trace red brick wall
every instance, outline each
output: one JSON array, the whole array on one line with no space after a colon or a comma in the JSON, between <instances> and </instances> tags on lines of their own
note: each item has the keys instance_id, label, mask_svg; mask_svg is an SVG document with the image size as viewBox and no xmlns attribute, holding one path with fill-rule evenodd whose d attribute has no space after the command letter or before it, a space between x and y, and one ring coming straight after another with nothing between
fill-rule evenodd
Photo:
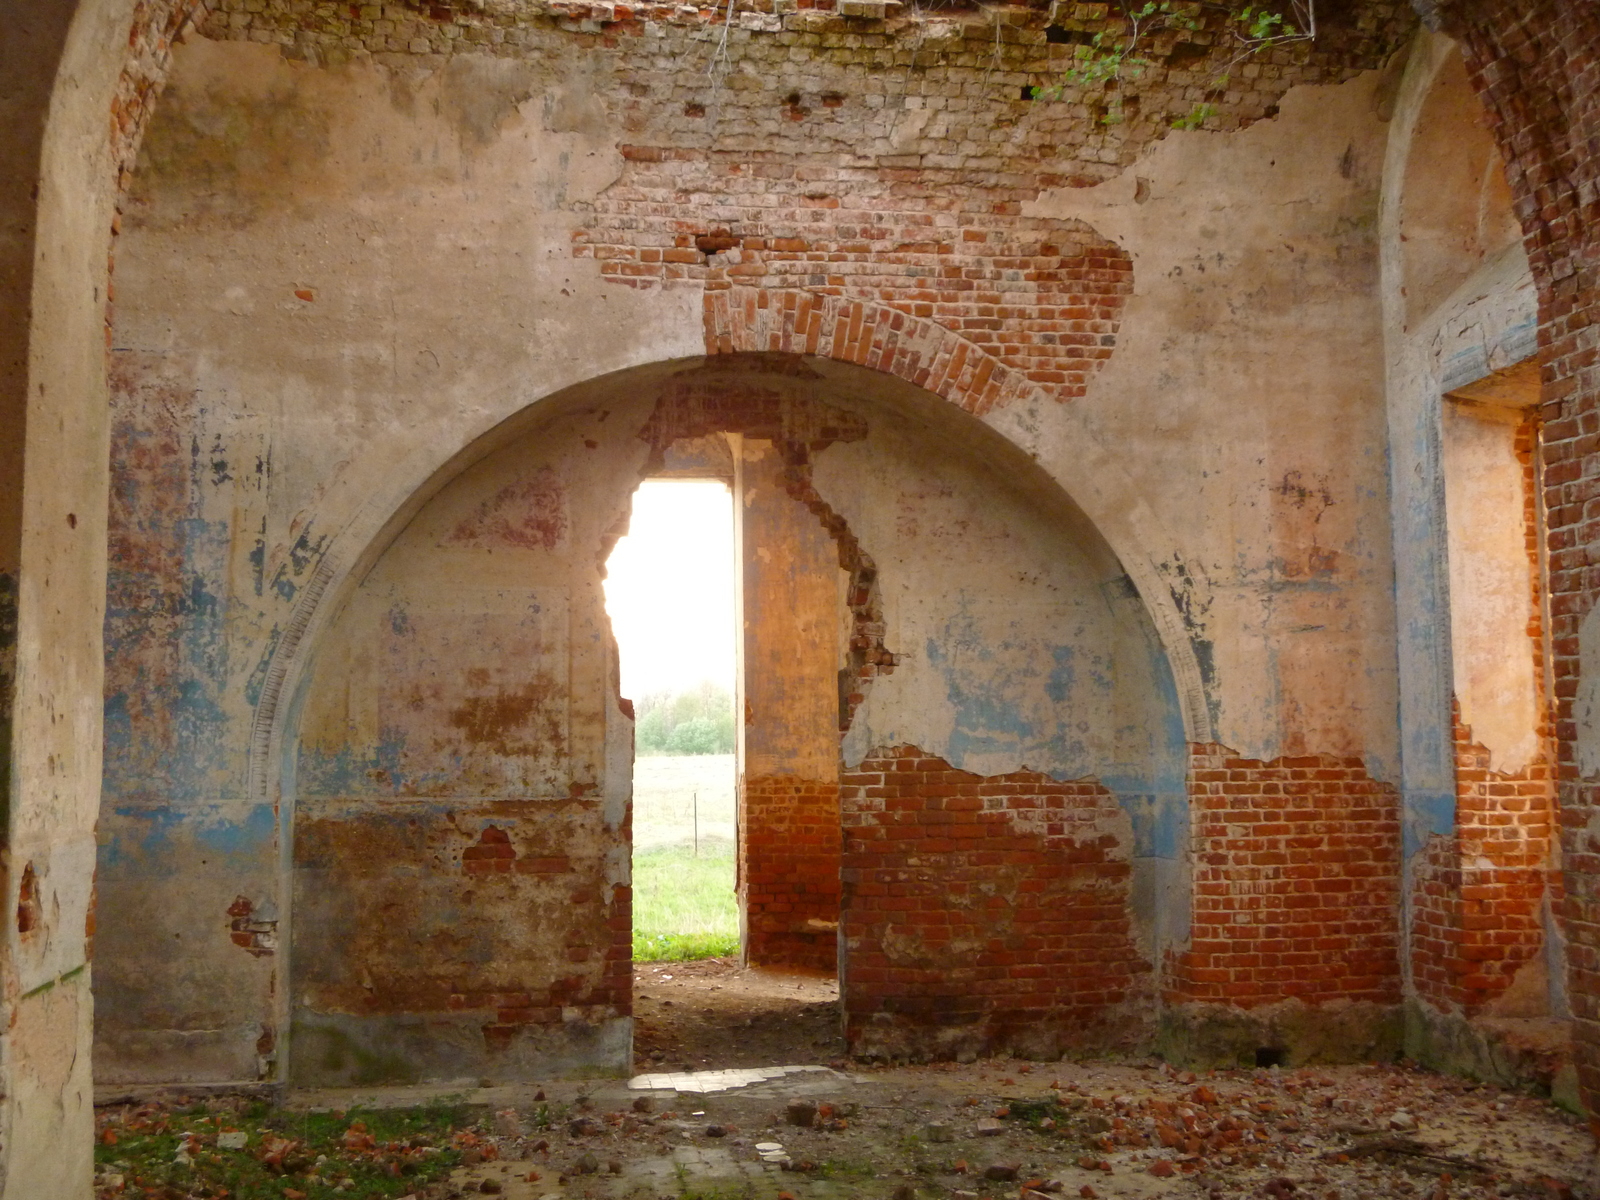
<instances>
[{"instance_id":1,"label":"red brick wall","mask_svg":"<svg viewBox=\"0 0 1600 1200\"><path fill-rule=\"evenodd\" d=\"M921 171L862 173L857 167L799 164L782 151L707 156L703 150L624 146L625 177L596 203L597 221L576 237L575 253L595 257L605 278L629 285L695 279L716 290L741 285L868 301L916 318L933 320L1064 400L1084 395L1090 375L1110 357L1134 270L1128 254L1086 226L1022 219L1020 207L1038 196L1038 183L1007 189L906 187ZM704 254L676 206L684 190L718 197L717 210L727 246Z\"/></svg>"},{"instance_id":2,"label":"red brick wall","mask_svg":"<svg viewBox=\"0 0 1600 1200\"><path fill-rule=\"evenodd\" d=\"M1412 932L1410 951L1414 987L1419 997L1440 1009L1474 1016L1506 991L1517 971L1544 948L1542 906L1547 887L1559 895L1560 881L1549 868L1554 818L1553 771L1544 756L1514 774L1491 771L1489 750L1473 740L1472 729L1461 722L1458 704L1452 706L1456 778L1456 836L1433 838L1416 868L1411 887ZM1536 460L1538 421L1530 418L1517 431L1516 450L1524 472L1524 545L1532 567L1526 652L1532 657L1536 682L1543 680L1545 663ZM1554 732L1545 718L1540 732L1547 746Z\"/></svg>"},{"instance_id":3,"label":"red brick wall","mask_svg":"<svg viewBox=\"0 0 1600 1200\"><path fill-rule=\"evenodd\" d=\"M1173 961L1168 1001L1205 1001L1251 1007L1294 997L1309 1003L1348 1000L1395 1004L1401 996L1398 964L1400 843L1399 800L1394 787L1369 779L1360 760L1317 755L1261 761L1239 757L1221 745L1192 745L1189 784L1193 815L1194 905L1190 947Z\"/></svg>"},{"instance_id":4,"label":"red brick wall","mask_svg":"<svg viewBox=\"0 0 1600 1200\"><path fill-rule=\"evenodd\" d=\"M1450 0L1437 6L1446 31L1460 40L1473 85L1484 101L1506 168L1539 296L1540 352L1543 380L1543 450L1556 734L1557 789L1564 851L1565 922L1581 1090L1591 1113L1600 1107L1600 843L1586 831L1600 804L1600 786L1583 781L1577 767L1572 705L1579 681L1578 630L1600 594L1600 575L1590 563L1590 549L1600 538L1600 453L1600 273L1600 9L1587 0Z\"/></svg>"},{"instance_id":5,"label":"red brick wall","mask_svg":"<svg viewBox=\"0 0 1600 1200\"><path fill-rule=\"evenodd\" d=\"M841 776L840 803L844 834L842 911L847 1039L855 1053L942 1057L1011 1049L1030 1054L1057 1054L1081 1045L1104 1049L1133 1024L1120 1007L1139 992L1151 972L1135 945L1129 909L1130 839L1116 798L1094 780L1059 782L1029 771L986 777L963 772L912 745L880 750Z\"/></svg>"},{"instance_id":6,"label":"red brick wall","mask_svg":"<svg viewBox=\"0 0 1600 1200\"><path fill-rule=\"evenodd\" d=\"M740 872L746 922L744 954L751 965L804 967L832 973L836 969L840 892L841 839L838 784L789 776L746 777L740 790L743 814Z\"/></svg>"},{"instance_id":7,"label":"red brick wall","mask_svg":"<svg viewBox=\"0 0 1600 1200\"><path fill-rule=\"evenodd\" d=\"M1472 741L1470 728L1456 721L1457 834L1432 839L1416 868L1411 887L1413 925L1410 951L1414 986L1420 997L1439 1008L1472 1016L1504 992L1519 968L1541 951L1544 940L1541 906L1549 879L1549 858L1554 823L1549 764L1540 761L1515 774L1490 771L1488 750Z\"/></svg>"}]
</instances>

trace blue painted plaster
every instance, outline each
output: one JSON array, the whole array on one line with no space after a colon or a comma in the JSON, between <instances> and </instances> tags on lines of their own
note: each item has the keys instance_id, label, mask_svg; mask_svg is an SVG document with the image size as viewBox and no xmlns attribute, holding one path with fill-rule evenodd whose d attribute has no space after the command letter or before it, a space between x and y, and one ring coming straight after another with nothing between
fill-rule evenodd
<instances>
[{"instance_id":1,"label":"blue painted plaster","mask_svg":"<svg viewBox=\"0 0 1600 1200\"><path fill-rule=\"evenodd\" d=\"M98 859L100 870L123 875L163 874L178 868L177 858L185 858L196 850L230 858L245 864L259 864L271 851L277 835L276 812L271 804L213 804L173 806L117 805L111 811L109 820L103 822Z\"/></svg>"}]
</instances>

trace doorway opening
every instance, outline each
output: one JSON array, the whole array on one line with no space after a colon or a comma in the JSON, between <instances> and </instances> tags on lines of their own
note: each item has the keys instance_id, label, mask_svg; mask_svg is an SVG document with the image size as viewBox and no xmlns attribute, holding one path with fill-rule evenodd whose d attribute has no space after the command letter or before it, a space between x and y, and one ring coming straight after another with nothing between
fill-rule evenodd
<instances>
[{"instance_id":1,"label":"doorway opening","mask_svg":"<svg viewBox=\"0 0 1600 1200\"><path fill-rule=\"evenodd\" d=\"M819 725L816 740L832 764L837 759L835 638L803 633L819 623L831 636L838 621L837 551L814 517L774 484L777 459L768 444L728 434L676 442L661 469L636 490L627 537L619 540L607 563L606 598L619 651L622 692L634 705L633 850L635 1065L640 1072L829 1061L843 1053L832 947L837 916L838 850L823 863L809 840L838 846L837 798L822 830L805 827L813 818L793 776L774 774L790 766L781 749L795 729ZM806 942L826 938L829 953L823 970L792 959L785 932L799 921ZM813 890L829 896L830 929L819 936L814 914L793 900ZM820 668L798 674L790 661L800 647ZM796 587L795 572L823 580L826 587ZM794 558L786 551L802 545L818 552ZM749 778L750 754L761 769Z\"/></svg>"},{"instance_id":2,"label":"doorway opening","mask_svg":"<svg viewBox=\"0 0 1600 1200\"><path fill-rule=\"evenodd\" d=\"M721 479L648 479L636 490L628 533L618 541L607 562L606 602L619 651L622 692L633 700L635 719L633 806L633 946L635 963L738 957L740 948L739 919L735 893L737 744L736 589L737 554L732 491Z\"/></svg>"}]
</instances>

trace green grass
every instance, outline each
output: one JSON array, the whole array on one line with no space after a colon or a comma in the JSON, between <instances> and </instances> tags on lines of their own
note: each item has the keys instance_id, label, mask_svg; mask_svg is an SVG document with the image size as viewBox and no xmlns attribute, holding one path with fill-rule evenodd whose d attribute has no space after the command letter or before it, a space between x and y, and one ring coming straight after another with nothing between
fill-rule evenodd
<instances>
[{"instance_id":1,"label":"green grass","mask_svg":"<svg viewBox=\"0 0 1600 1200\"><path fill-rule=\"evenodd\" d=\"M420 1184L444 1178L461 1160L464 1149L479 1142L471 1127L482 1111L454 1105L331 1113L287 1112L256 1103L240 1111L225 1105L169 1109L146 1105L119 1121L114 1113L100 1116L95 1156L101 1177L98 1195L181 1195L236 1200L282 1200L292 1190L311 1200L342 1200L397 1197L415 1192ZM248 1144L242 1149L218 1147L218 1134L229 1131L245 1132ZM122 1190L116 1191L106 1176L122 1175Z\"/></svg>"},{"instance_id":2,"label":"green grass","mask_svg":"<svg viewBox=\"0 0 1600 1200\"><path fill-rule=\"evenodd\" d=\"M633 862L633 941L635 961L678 961L738 954L738 915L734 892L735 867L732 843L722 839L702 839L698 859L687 843L636 851Z\"/></svg>"}]
</instances>

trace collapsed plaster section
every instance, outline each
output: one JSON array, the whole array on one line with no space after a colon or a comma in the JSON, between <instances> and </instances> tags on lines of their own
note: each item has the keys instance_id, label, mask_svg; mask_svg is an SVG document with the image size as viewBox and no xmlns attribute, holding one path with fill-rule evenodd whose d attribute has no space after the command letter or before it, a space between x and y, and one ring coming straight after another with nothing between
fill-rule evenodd
<instances>
[{"instance_id":1,"label":"collapsed plaster section","mask_svg":"<svg viewBox=\"0 0 1600 1200\"><path fill-rule=\"evenodd\" d=\"M841 812L844 826L841 990L847 1043L860 1058L964 1059L1004 1052L1042 1059L1139 1047L1150 1035L1152 966L1136 944L1131 823L1115 796L1093 779L1065 783L1028 770L979 777L917 747L902 745L877 750L841 775Z\"/></svg>"}]
</instances>

